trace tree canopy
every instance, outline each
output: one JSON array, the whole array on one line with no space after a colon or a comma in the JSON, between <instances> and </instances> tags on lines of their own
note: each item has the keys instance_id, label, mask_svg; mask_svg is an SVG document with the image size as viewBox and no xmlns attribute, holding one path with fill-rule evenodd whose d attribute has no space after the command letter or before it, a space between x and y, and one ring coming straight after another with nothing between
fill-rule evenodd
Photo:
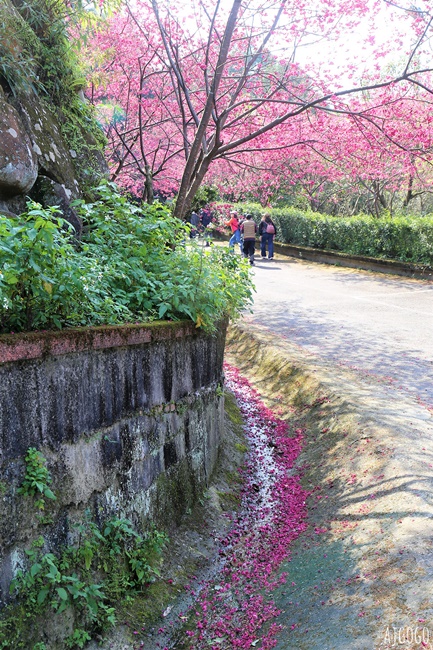
<instances>
[{"instance_id":1,"label":"tree canopy","mask_svg":"<svg viewBox=\"0 0 433 650\"><path fill-rule=\"evenodd\" d=\"M88 95L97 106L108 136L112 178L150 202L156 189L162 193L177 193L176 216L184 217L199 186L206 179L223 186L231 185L254 189L288 175L293 182L304 182L309 175L311 185L351 177L375 187L405 185L408 199L429 185L431 157L430 112L432 67L428 47L433 17L426 0L415 9L408 3L383 0L340 0L330 3L325 0L235 0L228 4L206 0L182 2L137 0L125 5L105 29L94 34L87 52L90 80ZM346 38L362 23L365 34L365 49L343 63L337 55ZM389 40L377 40L371 24L384 17L394 27ZM322 60L319 54L333 43L336 49L334 60ZM304 47L315 51L311 60L301 54ZM368 57L373 64L365 68Z\"/></svg>"}]
</instances>

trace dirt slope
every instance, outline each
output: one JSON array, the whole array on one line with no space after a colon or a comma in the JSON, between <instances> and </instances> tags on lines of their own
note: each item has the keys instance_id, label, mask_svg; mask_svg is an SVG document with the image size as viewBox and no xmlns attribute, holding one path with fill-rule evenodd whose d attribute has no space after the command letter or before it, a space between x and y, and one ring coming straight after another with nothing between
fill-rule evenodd
<instances>
[{"instance_id":1,"label":"dirt slope","mask_svg":"<svg viewBox=\"0 0 433 650\"><path fill-rule=\"evenodd\" d=\"M392 402L387 387L370 376L361 377L341 368L328 367L311 356L307 357L287 340L270 337L265 328L245 323L231 329L226 359L241 370L272 408L278 408L284 418L304 417L306 444L300 461L304 470L303 482L312 492L309 500L310 526L308 533L296 542L292 559L284 568L289 574L287 584L277 593L277 603L283 610L279 622L284 626L277 649L382 649L396 647L407 649L433 647L433 427L429 411L402 398Z\"/></svg>"}]
</instances>

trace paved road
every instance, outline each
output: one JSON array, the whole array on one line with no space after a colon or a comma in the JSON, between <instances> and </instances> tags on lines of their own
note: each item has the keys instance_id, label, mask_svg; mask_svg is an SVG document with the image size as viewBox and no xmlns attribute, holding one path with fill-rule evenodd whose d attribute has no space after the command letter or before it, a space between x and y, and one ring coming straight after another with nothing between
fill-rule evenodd
<instances>
[{"instance_id":1,"label":"paved road","mask_svg":"<svg viewBox=\"0 0 433 650\"><path fill-rule=\"evenodd\" d=\"M419 402L433 407L433 282L349 269L280 257L274 261L256 261L254 273L257 291L252 319L262 324L298 345L304 350L325 362L350 368L361 375L370 375L391 389L402 391Z\"/></svg>"}]
</instances>

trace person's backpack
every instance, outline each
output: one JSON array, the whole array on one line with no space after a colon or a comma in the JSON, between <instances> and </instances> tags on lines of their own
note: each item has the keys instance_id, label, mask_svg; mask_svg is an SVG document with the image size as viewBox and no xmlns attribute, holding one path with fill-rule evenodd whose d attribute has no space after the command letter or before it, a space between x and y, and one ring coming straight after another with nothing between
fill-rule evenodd
<instances>
[{"instance_id":1,"label":"person's backpack","mask_svg":"<svg viewBox=\"0 0 433 650\"><path fill-rule=\"evenodd\" d=\"M266 233L269 234L275 234L275 228L273 224L271 223L267 223Z\"/></svg>"},{"instance_id":2,"label":"person's backpack","mask_svg":"<svg viewBox=\"0 0 433 650\"><path fill-rule=\"evenodd\" d=\"M255 238L256 226L253 220L245 220L243 224L243 229L244 239L253 239Z\"/></svg>"}]
</instances>

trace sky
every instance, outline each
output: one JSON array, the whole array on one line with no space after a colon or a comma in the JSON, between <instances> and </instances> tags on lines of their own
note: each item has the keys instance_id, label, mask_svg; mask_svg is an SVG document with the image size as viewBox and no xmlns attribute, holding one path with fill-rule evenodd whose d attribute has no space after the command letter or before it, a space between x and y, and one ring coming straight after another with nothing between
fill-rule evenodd
<instances>
[{"instance_id":1,"label":"sky","mask_svg":"<svg viewBox=\"0 0 433 650\"><path fill-rule=\"evenodd\" d=\"M410 51L414 44L414 33L409 20L409 14L402 9L411 6L413 0L397 0L400 8L391 6L394 0L368 0L373 9L376 4L380 4L380 11L363 18L352 32L345 31L336 41L314 39L313 44L298 47L294 59L300 66L313 74L318 72L322 78L337 78L335 91L339 87L357 86L360 81L372 76L379 71L384 72L390 65L394 67L393 76L403 71ZM191 21L191 31L195 31L192 27L195 22L192 17L198 0L168 0L174 8L174 13L182 16L187 27ZM280 44L279 50L274 38L269 43L271 51L285 59L292 54L292 46L286 44L286 48ZM227 15L234 0L220 0L220 11ZM433 0L415 0L417 7L432 10ZM324 6L337 7L343 0L322 0ZM216 4L214 0L203 0L204 4L208 4L210 13ZM348 67L350 63L355 64L355 77L351 77ZM315 0L299 0L301 4L308 4L315 8ZM428 68L433 62L433 55L430 49L429 55ZM268 0L268 5L274 5L274 9L269 11L269 16L275 8L274 0ZM266 0L253 0L252 4L266 3ZM163 7L167 0L158 0L158 4ZM136 0L128 0L129 4L134 7ZM295 9L291 12L296 14L297 0L293 4ZM378 58L376 53L379 49L382 55ZM335 13L336 22L341 18ZM206 30L202 34L203 38L207 37ZM253 20L257 23L257 12ZM244 5L252 0L244 0ZM390 46L384 54L386 45Z\"/></svg>"},{"instance_id":2,"label":"sky","mask_svg":"<svg viewBox=\"0 0 433 650\"><path fill-rule=\"evenodd\" d=\"M350 81L350 77L346 70L348 62L355 62L357 66L357 74L361 77L367 76L375 71L377 65L383 68L389 65L397 65L399 69L403 69L407 61L407 54L412 48L415 41L413 31L409 29L406 12L395 9L383 2L380 11L376 16L373 23L370 18L364 18L353 32L345 32L340 39L334 42L326 41L317 46L303 48L299 48L297 55L297 60L300 65L327 68L331 68L334 73L339 70L342 85L346 85ZM392 49L385 55L378 59L376 55L377 50L385 50L390 42Z\"/></svg>"}]
</instances>

